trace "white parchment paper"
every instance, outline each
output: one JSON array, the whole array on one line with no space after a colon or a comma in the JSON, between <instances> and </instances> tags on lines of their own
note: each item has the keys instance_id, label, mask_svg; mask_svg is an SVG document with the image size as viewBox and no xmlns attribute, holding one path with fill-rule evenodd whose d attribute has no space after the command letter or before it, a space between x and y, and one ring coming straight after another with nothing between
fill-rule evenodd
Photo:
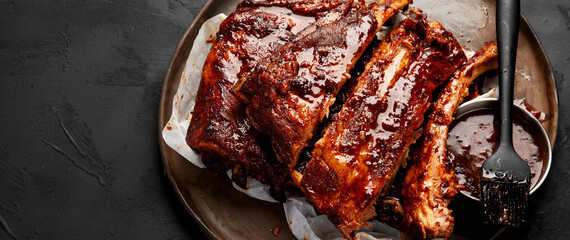
<instances>
[{"instance_id":1,"label":"white parchment paper","mask_svg":"<svg viewBox=\"0 0 570 240\"><path fill-rule=\"evenodd\" d=\"M192 114L191 110L193 109L197 92L200 82L202 72L202 68L206 58L212 45L207 40L212 38L218 31L220 23L226 18L226 14L220 14L206 21L205 21L195 39L184 69L177 92L173 98L172 114L170 119L162 132L163 139L165 140L166 144L193 164L201 168L206 168L202 162L199 154L190 148L186 143L185 139Z\"/></svg>"}]
</instances>

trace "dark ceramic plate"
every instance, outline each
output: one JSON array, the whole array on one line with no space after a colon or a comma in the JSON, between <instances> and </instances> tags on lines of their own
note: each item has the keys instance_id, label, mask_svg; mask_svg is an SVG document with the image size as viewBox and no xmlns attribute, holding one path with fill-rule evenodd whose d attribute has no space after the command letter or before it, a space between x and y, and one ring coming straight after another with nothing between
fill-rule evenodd
<instances>
[{"instance_id":1,"label":"dark ceramic plate","mask_svg":"<svg viewBox=\"0 0 570 240\"><path fill-rule=\"evenodd\" d=\"M161 134L159 134L160 147L165 171L181 201L192 216L207 235L213 239L295 239L289 230L281 204L269 203L253 199L234 189L227 177L214 175L210 170L197 168L165 144ZM518 50L515 98L526 98L527 102L546 113L548 120L542 123L550 138L553 147L556 136L558 121L558 101L556 87L550 64L539 41L526 20L522 17ZM487 42L495 39L495 0L453 0L442 4L437 0L416 0L414 6L423 9L430 19L440 21L447 29L453 33L464 46L475 50ZM172 101L179 85L181 74L195 37L204 21L220 13L231 13L239 1L233 0L210 0L203 8L180 42L171 62L163 87L159 113L159 130L163 129L171 115ZM490 239L499 234L502 229L486 226L482 226L477 219L477 204L458 195L452 204L456 218L456 226L451 239ZM282 227L278 237L274 237L272 231L276 227Z\"/></svg>"}]
</instances>

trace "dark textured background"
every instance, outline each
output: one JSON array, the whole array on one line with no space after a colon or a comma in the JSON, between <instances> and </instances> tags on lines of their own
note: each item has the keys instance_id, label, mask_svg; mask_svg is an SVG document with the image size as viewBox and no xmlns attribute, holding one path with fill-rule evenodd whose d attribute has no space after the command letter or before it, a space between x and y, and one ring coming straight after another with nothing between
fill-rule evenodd
<instances>
[{"instance_id":1,"label":"dark textured background","mask_svg":"<svg viewBox=\"0 0 570 240\"><path fill-rule=\"evenodd\" d=\"M200 239L204 238L173 192L164 174L159 153L157 119L161 87L169 62L180 39L204 4L205 0L108 0L64 1L0 0L0 239ZM540 1L522 0L523 13L536 32L552 63L560 99L560 121L553 165L548 179L532 200L532 225L518 232L509 231L501 238L546 239L563 239L570 236L570 183L569 179L570 131L570 84L564 79L570 77L570 1Z\"/></svg>"}]
</instances>

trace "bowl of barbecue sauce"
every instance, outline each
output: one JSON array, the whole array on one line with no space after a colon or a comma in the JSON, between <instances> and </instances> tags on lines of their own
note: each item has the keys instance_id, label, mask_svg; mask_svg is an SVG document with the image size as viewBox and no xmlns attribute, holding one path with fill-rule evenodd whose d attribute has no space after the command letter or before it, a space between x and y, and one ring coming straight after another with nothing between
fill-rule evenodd
<instances>
[{"instance_id":1,"label":"bowl of barbecue sauce","mask_svg":"<svg viewBox=\"0 0 570 240\"><path fill-rule=\"evenodd\" d=\"M497 148L499 135L498 100L489 98L467 102L459 107L449 128L447 144L448 155L453 164L458 181L461 186L460 192L464 195L475 200L479 200L479 179L483 162L492 155ZM546 132L538 120L527 110L515 105L513 109L513 142L515 150L529 166L531 171L531 187L530 194L536 191L544 181L549 171L551 163L551 146Z\"/></svg>"}]
</instances>

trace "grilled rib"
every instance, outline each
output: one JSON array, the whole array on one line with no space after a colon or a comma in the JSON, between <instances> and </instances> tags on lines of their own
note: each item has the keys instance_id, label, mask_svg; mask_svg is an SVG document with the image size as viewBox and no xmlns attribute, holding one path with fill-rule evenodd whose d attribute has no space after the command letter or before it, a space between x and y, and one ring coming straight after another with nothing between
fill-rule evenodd
<instances>
[{"instance_id":1,"label":"grilled rib","mask_svg":"<svg viewBox=\"0 0 570 240\"><path fill-rule=\"evenodd\" d=\"M423 116L430 104L433 91L467 60L457 40L438 23L432 22L428 23L424 15L419 15L412 19L405 19L375 51L371 60L358 80L358 84L348 100L327 130L323 138L317 142L311 158L303 174L300 185L319 211L327 215L330 220L347 237L351 237L355 229L368 225L367 221L375 215L374 206L377 200L390 186L402 161L406 158L409 147L421 135L418 129L423 121Z\"/></svg>"},{"instance_id":2,"label":"grilled rib","mask_svg":"<svg viewBox=\"0 0 570 240\"><path fill-rule=\"evenodd\" d=\"M383 0L368 7L362 7L353 10L339 20L324 25L288 43L268 57L260 62L247 80L242 82L237 88L244 100L248 102L247 113L257 129L269 136L273 147L279 160L292 170L296 164L299 154L311 138L317 126L328 113L328 109L334 101L336 94L349 76L349 71L375 35L383 23L399 10L410 2L409 0Z\"/></svg>"},{"instance_id":3,"label":"grilled rib","mask_svg":"<svg viewBox=\"0 0 570 240\"><path fill-rule=\"evenodd\" d=\"M403 196L404 216L402 229L409 235L415 238L448 238L453 230L454 222L451 212L447 207L457 192L457 183L452 164L447 154L446 144L448 133L448 127L458 106L468 94L470 85L474 79L486 71L497 68L497 47L495 42L491 42L482 47L460 70L456 72L440 93L438 98L426 124L421 147L416 150L412 157L412 164L406 175L402 191Z\"/></svg>"},{"instance_id":4,"label":"grilled rib","mask_svg":"<svg viewBox=\"0 0 570 240\"><path fill-rule=\"evenodd\" d=\"M352 0L327 1L323 0L289 0L271 1L244 1L222 23L203 67L203 73L186 140L188 145L202 154L202 159L207 166L220 172L225 172L228 168L233 170L233 180L244 188L247 176L252 176L276 189L285 184L292 186L288 171L276 160L269 145L264 146L263 136L254 129L245 113L245 106L238 99L233 90L241 78L246 78L259 60L270 55L273 50L283 45L316 21L321 22L325 21L327 12L346 12Z\"/></svg>"}]
</instances>

